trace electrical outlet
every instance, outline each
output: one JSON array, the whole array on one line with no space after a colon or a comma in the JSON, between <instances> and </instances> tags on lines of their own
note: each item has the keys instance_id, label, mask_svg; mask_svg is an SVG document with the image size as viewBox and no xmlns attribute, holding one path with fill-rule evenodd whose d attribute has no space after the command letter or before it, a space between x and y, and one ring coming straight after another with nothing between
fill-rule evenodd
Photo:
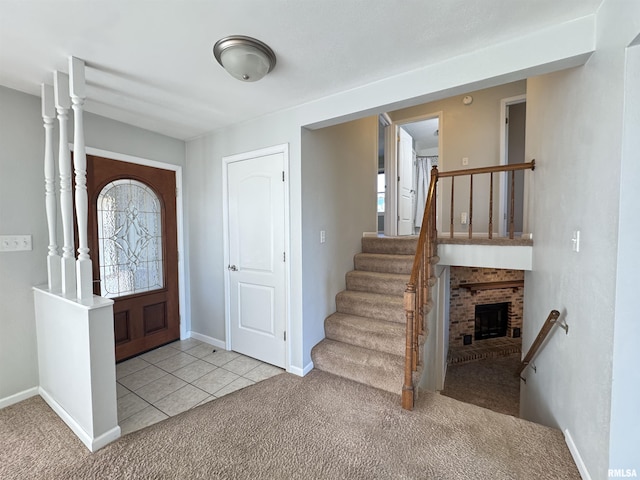
<instances>
[{"instance_id":1,"label":"electrical outlet","mask_svg":"<svg viewBox=\"0 0 640 480\"><path fill-rule=\"evenodd\" d=\"M326 233L323 229L321 232L320 230L320 243L322 244L326 242Z\"/></svg>"},{"instance_id":2,"label":"electrical outlet","mask_svg":"<svg viewBox=\"0 0 640 480\"><path fill-rule=\"evenodd\" d=\"M0 235L0 252L24 251L28 251L32 250L32 235Z\"/></svg>"},{"instance_id":3,"label":"electrical outlet","mask_svg":"<svg viewBox=\"0 0 640 480\"><path fill-rule=\"evenodd\" d=\"M463 157L462 160L462 164L463 166L467 166L469 163L469 158L467 157Z\"/></svg>"},{"instance_id":4,"label":"electrical outlet","mask_svg":"<svg viewBox=\"0 0 640 480\"><path fill-rule=\"evenodd\" d=\"M462 212L461 214L460 221L462 225L466 225L467 223L467 212Z\"/></svg>"}]
</instances>

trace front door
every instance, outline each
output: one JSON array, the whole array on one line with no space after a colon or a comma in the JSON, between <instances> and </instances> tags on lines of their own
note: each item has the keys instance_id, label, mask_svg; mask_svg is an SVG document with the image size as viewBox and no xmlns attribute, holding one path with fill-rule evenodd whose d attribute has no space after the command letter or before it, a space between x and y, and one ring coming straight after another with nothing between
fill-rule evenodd
<instances>
[{"instance_id":1,"label":"front door","mask_svg":"<svg viewBox=\"0 0 640 480\"><path fill-rule=\"evenodd\" d=\"M176 190L175 172L151 167L87 155L87 187L89 199L89 243L93 263L94 293L114 300L114 322L116 361L125 359L178 339L180 335L177 247Z\"/></svg>"},{"instance_id":2,"label":"front door","mask_svg":"<svg viewBox=\"0 0 640 480\"><path fill-rule=\"evenodd\" d=\"M256 152L254 158L251 154L227 165L228 268L230 333L232 350L236 351L280 367L285 367L286 355L285 327L286 323L285 214L284 152L262 155Z\"/></svg>"}]
</instances>

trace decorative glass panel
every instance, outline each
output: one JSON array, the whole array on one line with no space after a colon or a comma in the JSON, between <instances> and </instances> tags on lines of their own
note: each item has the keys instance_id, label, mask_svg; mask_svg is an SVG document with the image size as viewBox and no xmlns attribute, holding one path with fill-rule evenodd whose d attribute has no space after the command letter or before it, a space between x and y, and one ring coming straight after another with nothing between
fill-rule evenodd
<instances>
[{"instance_id":1,"label":"decorative glass panel","mask_svg":"<svg viewBox=\"0 0 640 480\"><path fill-rule=\"evenodd\" d=\"M100 251L99 255L101 282L101 296L111 298L134 294L163 288L162 225L160 201L155 192L141 182L131 179L113 181L104 187L98 198L97 205L98 231Z\"/></svg>"}]
</instances>

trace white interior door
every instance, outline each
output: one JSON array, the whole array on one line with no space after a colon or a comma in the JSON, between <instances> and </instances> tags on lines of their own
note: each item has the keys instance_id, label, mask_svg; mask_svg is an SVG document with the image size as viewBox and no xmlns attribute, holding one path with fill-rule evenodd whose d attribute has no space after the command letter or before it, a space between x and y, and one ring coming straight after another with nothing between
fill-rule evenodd
<instances>
[{"instance_id":1,"label":"white interior door","mask_svg":"<svg viewBox=\"0 0 640 480\"><path fill-rule=\"evenodd\" d=\"M228 269L230 333L232 350L280 367L285 367L286 355L285 327L286 323L285 215L284 152L240 160L229 163L227 169L228 246L229 263Z\"/></svg>"},{"instance_id":2,"label":"white interior door","mask_svg":"<svg viewBox=\"0 0 640 480\"><path fill-rule=\"evenodd\" d=\"M404 129L398 128L398 153L397 157L398 167L398 235L409 235L413 234L413 202L414 192L413 187L414 183L413 146L413 139Z\"/></svg>"}]
</instances>

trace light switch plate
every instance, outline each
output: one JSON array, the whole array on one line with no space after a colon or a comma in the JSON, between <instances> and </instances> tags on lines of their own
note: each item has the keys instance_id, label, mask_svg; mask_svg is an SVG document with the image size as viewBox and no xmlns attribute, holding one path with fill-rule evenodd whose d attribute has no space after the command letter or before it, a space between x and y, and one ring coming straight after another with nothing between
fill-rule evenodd
<instances>
[{"instance_id":1,"label":"light switch plate","mask_svg":"<svg viewBox=\"0 0 640 480\"><path fill-rule=\"evenodd\" d=\"M27 251L32 251L32 235L0 235L0 252Z\"/></svg>"}]
</instances>

